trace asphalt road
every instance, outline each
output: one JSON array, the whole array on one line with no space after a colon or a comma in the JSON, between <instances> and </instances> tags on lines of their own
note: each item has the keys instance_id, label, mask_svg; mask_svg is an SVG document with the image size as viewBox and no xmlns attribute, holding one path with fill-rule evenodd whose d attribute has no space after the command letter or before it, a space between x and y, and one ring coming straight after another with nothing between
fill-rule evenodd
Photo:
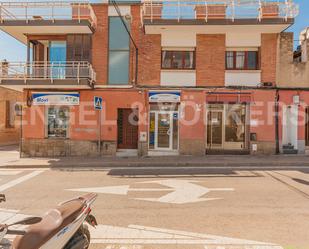
<instances>
[{"instance_id":1,"label":"asphalt road","mask_svg":"<svg viewBox=\"0 0 309 249\"><path fill-rule=\"evenodd\" d=\"M91 231L92 239L91 249L149 249L157 248L161 249L178 248L184 249L263 248L270 248L309 249L309 170L277 171L245 171L229 169L211 170L194 170L190 173L182 170L162 169L118 169L103 171L80 171L27 169L15 170L0 169L0 192L7 195L7 203L1 203L0 216L1 221L7 220L7 212L29 215L40 215L58 203L87 192L98 192L98 198L93 207L93 212L97 218L99 225L97 229Z\"/></svg>"}]
</instances>

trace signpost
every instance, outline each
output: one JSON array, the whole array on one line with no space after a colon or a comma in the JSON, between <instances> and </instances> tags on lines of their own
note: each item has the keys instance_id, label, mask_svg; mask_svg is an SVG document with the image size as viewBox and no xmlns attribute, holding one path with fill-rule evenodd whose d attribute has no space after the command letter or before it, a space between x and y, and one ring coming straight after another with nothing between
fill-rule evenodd
<instances>
[{"instance_id":1,"label":"signpost","mask_svg":"<svg viewBox=\"0 0 309 249\"><path fill-rule=\"evenodd\" d=\"M99 132L97 133L99 133L98 137L99 135L98 142L99 144L98 145L99 155L101 152L101 130L102 114L102 109L103 109L102 105L103 101L102 97L94 96L94 109L99 111Z\"/></svg>"}]
</instances>

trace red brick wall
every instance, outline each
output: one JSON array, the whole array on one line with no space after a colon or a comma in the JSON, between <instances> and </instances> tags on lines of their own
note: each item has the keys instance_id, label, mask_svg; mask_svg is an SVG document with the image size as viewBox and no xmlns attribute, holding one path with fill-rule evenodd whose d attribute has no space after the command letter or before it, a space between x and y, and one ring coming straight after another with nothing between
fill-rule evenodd
<instances>
[{"instance_id":1,"label":"red brick wall","mask_svg":"<svg viewBox=\"0 0 309 249\"><path fill-rule=\"evenodd\" d=\"M161 35L146 35L144 31L141 23L140 14L140 5L131 6L131 13L133 17L132 29L132 33L133 37L137 44L139 48L138 69L138 85L160 85L161 58ZM132 53L134 52L132 49Z\"/></svg>"},{"instance_id":2,"label":"red brick wall","mask_svg":"<svg viewBox=\"0 0 309 249\"><path fill-rule=\"evenodd\" d=\"M108 6L104 4L100 4L96 5L92 5L97 18L97 27L92 39L92 63L94 67L96 74L97 79L96 84L107 84L108 60Z\"/></svg>"},{"instance_id":3,"label":"red brick wall","mask_svg":"<svg viewBox=\"0 0 309 249\"><path fill-rule=\"evenodd\" d=\"M196 42L197 43L196 48L196 78L197 86L224 86L225 82L225 35L221 34L215 35L206 35L198 34Z\"/></svg>"},{"instance_id":4,"label":"red brick wall","mask_svg":"<svg viewBox=\"0 0 309 249\"><path fill-rule=\"evenodd\" d=\"M138 48L139 46L139 38L142 31L142 27L140 19L140 5L131 5L131 14L132 18L131 27L131 34L134 40ZM132 42L130 44L130 82L132 82L135 80L136 60L136 50Z\"/></svg>"},{"instance_id":5,"label":"red brick wall","mask_svg":"<svg viewBox=\"0 0 309 249\"><path fill-rule=\"evenodd\" d=\"M139 85L160 85L160 81L161 59L161 35L147 35L143 34L140 39L139 60Z\"/></svg>"},{"instance_id":6,"label":"red brick wall","mask_svg":"<svg viewBox=\"0 0 309 249\"><path fill-rule=\"evenodd\" d=\"M261 73L261 81L264 82L271 82L276 85L276 66L277 48L278 34L262 34L261 37L261 50L260 48L261 68L262 72Z\"/></svg>"}]
</instances>

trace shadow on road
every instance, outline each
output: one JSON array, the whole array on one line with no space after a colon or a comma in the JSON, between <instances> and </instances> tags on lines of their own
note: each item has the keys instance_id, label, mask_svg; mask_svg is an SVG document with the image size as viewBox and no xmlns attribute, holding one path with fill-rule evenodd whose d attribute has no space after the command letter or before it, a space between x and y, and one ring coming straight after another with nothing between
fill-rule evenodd
<instances>
[{"instance_id":1,"label":"shadow on road","mask_svg":"<svg viewBox=\"0 0 309 249\"><path fill-rule=\"evenodd\" d=\"M184 176L191 177L223 177L227 176L229 177L233 176L238 177L259 177L264 176L257 172L251 172L247 174L239 174L238 170L232 169L226 169L204 168L148 168L150 169L144 168L137 168L123 169L113 169L109 170L108 175L112 176L131 177L151 177L155 176L162 177L186 177Z\"/></svg>"}]
</instances>

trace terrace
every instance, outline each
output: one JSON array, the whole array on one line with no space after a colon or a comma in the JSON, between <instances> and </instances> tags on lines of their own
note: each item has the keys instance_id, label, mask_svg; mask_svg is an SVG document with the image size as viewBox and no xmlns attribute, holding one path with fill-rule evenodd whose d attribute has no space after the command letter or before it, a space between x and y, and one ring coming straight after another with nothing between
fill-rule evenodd
<instances>
[{"instance_id":1,"label":"terrace","mask_svg":"<svg viewBox=\"0 0 309 249\"><path fill-rule=\"evenodd\" d=\"M189 0L145 0L142 5L142 22L146 25L158 25L201 24L220 24L227 24L232 25L252 23L258 24L261 23L279 23L290 22L298 13L298 6L291 0L203 0L205 1L197 0L193 1Z\"/></svg>"},{"instance_id":2,"label":"terrace","mask_svg":"<svg viewBox=\"0 0 309 249\"><path fill-rule=\"evenodd\" d=\"M90 4L86 2L59 2L57 1L53 2L0 2L0 29L26 44L26 38L24 34L41 34L43 29L45 34L90 34L94 32L97 22L96 16Z\"/></svg>"},{"instance_id":3,"label":"terrace","mask_svg":"<svg viewBox=\"0 0 309 249\"><path fill-rule=\"evenodd\" d=\"M34 87L41 87L53 86L53 85L58 87L62 86L67 87L71 86L76 87L88 87L94 84L96 79L96 75L91 64L88 62L79 61L75 62L28 62L30 63L22 62L7 62L5 61L0 63L0 85L11 86L21 86L25 87L29 86Z\"/></svg>"}]
</instances>

